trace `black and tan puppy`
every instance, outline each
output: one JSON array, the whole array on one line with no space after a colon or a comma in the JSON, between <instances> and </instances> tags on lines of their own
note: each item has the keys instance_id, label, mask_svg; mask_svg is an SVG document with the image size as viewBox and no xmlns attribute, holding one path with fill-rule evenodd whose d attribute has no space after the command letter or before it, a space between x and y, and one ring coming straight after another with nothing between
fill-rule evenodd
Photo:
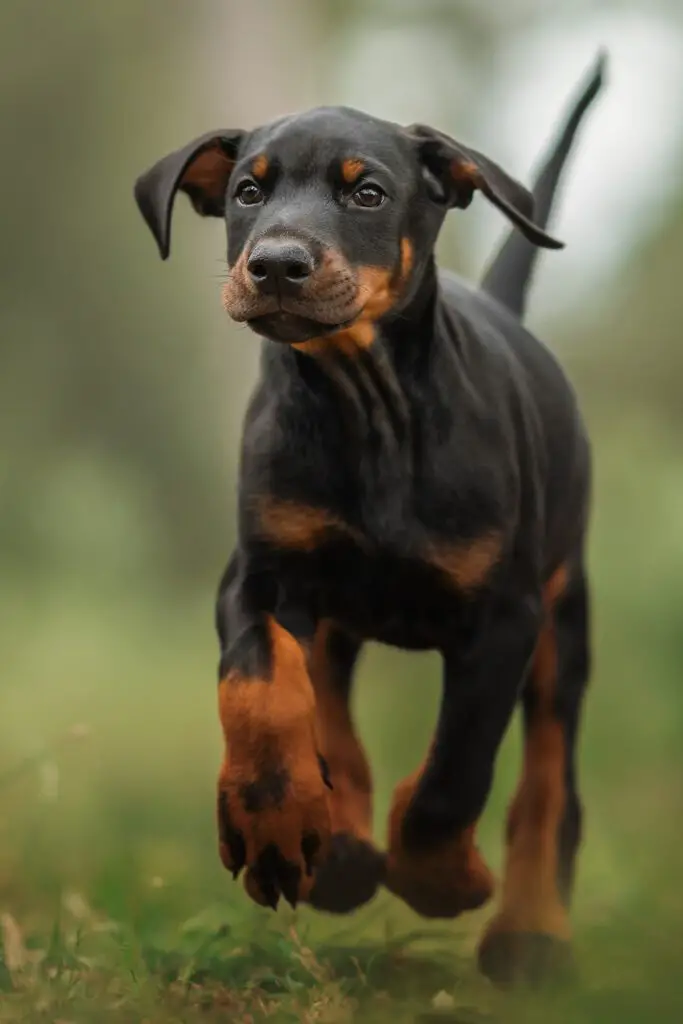
<instances>
[{"instance_id":1,"label":"black and tan puppy","mask_svg":"<svg viewBox=\"0 0 683 1024\"><path fill-rule=\"evenodd\" d=\"M136 199L164 258L168 255L173 198L180 189L200 214L226 219L230 273L223 293L226 311L264 337L261 372L244 424L239 489L239 540L220 587L216 618L221 647L219 704L226 749L217 789L221 858L235 877L245 868L247 890L260 903L307 899L319 908L344 912L368 900L382 883L425 916L453 916L483 904L492 893L493 879L475 844L475 830L490 789L497 751L519 700L525 713L524 771L509 815L502 903L479 948L481 968L498 983L543 977L569 957L568 909L581 821L575 766L579 712L590 665L584 544L589 504L589 447L573 393L555 359L520 323L537 246L561 247L544 232L560 172L582 116L601 85L602 59L541 173L533 195L484 155L428 127L403 128L346 108L318 109L250 131L213 131L157 162L136 184ZM349 712L352 677L360 646L369 639L409 649L436 649L443 655L443 696L434 738L421 768L397 787L390 819L388 853L382 856L371 843L371 774ZM447 211L468 206L478 191L516 227L477 291L435 267L434 244Z\"/></svg>"}]
</instances>

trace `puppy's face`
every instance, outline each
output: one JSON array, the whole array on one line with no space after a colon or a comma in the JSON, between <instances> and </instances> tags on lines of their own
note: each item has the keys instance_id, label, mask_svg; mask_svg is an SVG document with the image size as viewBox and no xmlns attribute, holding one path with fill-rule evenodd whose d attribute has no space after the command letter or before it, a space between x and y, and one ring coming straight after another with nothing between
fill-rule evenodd
<instances>
[{"instance_id":1,"label":"puppy's face","mask_svg":"<svg viewBox=\"0 0 683 1024\"><path fill-rule=\"evenodd\" d=\"M253 132L242 144L228 186L225 211L228 233L229 278L224 290L224 307L235 320L246 321L257 332L277 341L299 342L382 317L396 311L407 294L413 268L415 224L409 214L419 200L420 168L411 142L391 126L348 111L320 109Z\"/></svg>"},{"instance_id":2,"label":"puppy's face","mask_svg":"<svg viewBox=\"0 0 683 1024\"><path fill-rule=\"evenodd\" d=\"M234 320L248 323L256 332L272 340L300 345L344 334L358 345L371 345L378 322L401 313L419 286L445 213L451 206L467 207L478 188L537 244L558 245L529 220L533 203L530 194L484 156L425 126L405 128L344 108L320 108L247 132L212 132L158 162L135 183L138 204L159 245L163 257L168 256L173 199L178 189L187 193L199 214L223 217L227 225L229 277L223 293L224 307Z\"/></svg>"}]
</instances>

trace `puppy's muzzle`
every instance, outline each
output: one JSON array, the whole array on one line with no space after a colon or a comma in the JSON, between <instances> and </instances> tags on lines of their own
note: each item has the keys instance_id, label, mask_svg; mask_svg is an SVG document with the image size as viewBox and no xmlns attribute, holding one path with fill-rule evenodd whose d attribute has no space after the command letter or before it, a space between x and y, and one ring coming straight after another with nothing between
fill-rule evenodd
<instances>
[{"instance_id":1,"label":"puppy's muzzle","mask_svg":"<svg viewBox=\"0 0 683 1024\"><path fill-rule=\"evenodd\" d=\"M243 252L231 269L223 291L223 305L229 315L238 322L251 321L260 317L287 314L307 319L323 325L339 325L351 320L358 312L361 304L356 273L337 249L319 246L316 242L289 234L262 236Z\"/></svg>"}]
</instances>

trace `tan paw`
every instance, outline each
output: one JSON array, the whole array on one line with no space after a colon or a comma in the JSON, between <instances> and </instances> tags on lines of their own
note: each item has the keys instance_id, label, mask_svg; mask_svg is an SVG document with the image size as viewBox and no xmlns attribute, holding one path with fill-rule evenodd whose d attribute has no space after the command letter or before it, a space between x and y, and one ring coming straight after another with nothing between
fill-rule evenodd
<instances>
[{"instance_id":1,"label":"tan paw","mask_svg":"<svg viewBox=\"0 0 683 1024\"><path fill-rule=\"evenodd\" d=\"M245 889L256 902L276 909L281 895L293 906L310 892L316 866L326 855L330 841L330 818L327 803L327 788L317 759L280 768L272 767L259 771L245 765L235 766L226 759L221 770L218 786L219 849L222 861L235 878L246 868Z\"/></svg>"}]
</instances>

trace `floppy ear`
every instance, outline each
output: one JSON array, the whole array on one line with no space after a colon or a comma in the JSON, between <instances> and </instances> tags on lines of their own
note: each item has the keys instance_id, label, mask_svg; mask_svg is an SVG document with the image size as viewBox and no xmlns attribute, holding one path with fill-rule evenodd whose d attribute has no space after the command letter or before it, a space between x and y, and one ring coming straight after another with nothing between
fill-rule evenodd
<instances>
[{"instance_id":1,"label":"floppy ear","mask_svg":"<svg viewBox=\"0 0 683 1024\"><path fill-rule=\"evenodd\" d=\"M417 124L406 129L417 145L420 157L425 167L438 183L441 192L433 197L451 207L465 208L470 205L475 191L479 191L509 219L532 243L546 248L557 249L563 248L564 244L549 235L533 222L534 199L531 193L489 158L430 127Z\"/></svg>"},{"instance_id":2,"label":"floppy ear","mask_svg":"<svg viewBox=\"0 0 683 1024\"><path fill-rule=\"evenodd\" d=\"M171 219L176 191L181 190L188 195L195 210L202 216L224 217L225 211L225 198L229 177L234 167L240 142L244 135L242 131L223 130L207 133L160 160L136 180L134 191L136 202L157 243L162 259L169 256Z\"/></svg>"}]
</instances>

